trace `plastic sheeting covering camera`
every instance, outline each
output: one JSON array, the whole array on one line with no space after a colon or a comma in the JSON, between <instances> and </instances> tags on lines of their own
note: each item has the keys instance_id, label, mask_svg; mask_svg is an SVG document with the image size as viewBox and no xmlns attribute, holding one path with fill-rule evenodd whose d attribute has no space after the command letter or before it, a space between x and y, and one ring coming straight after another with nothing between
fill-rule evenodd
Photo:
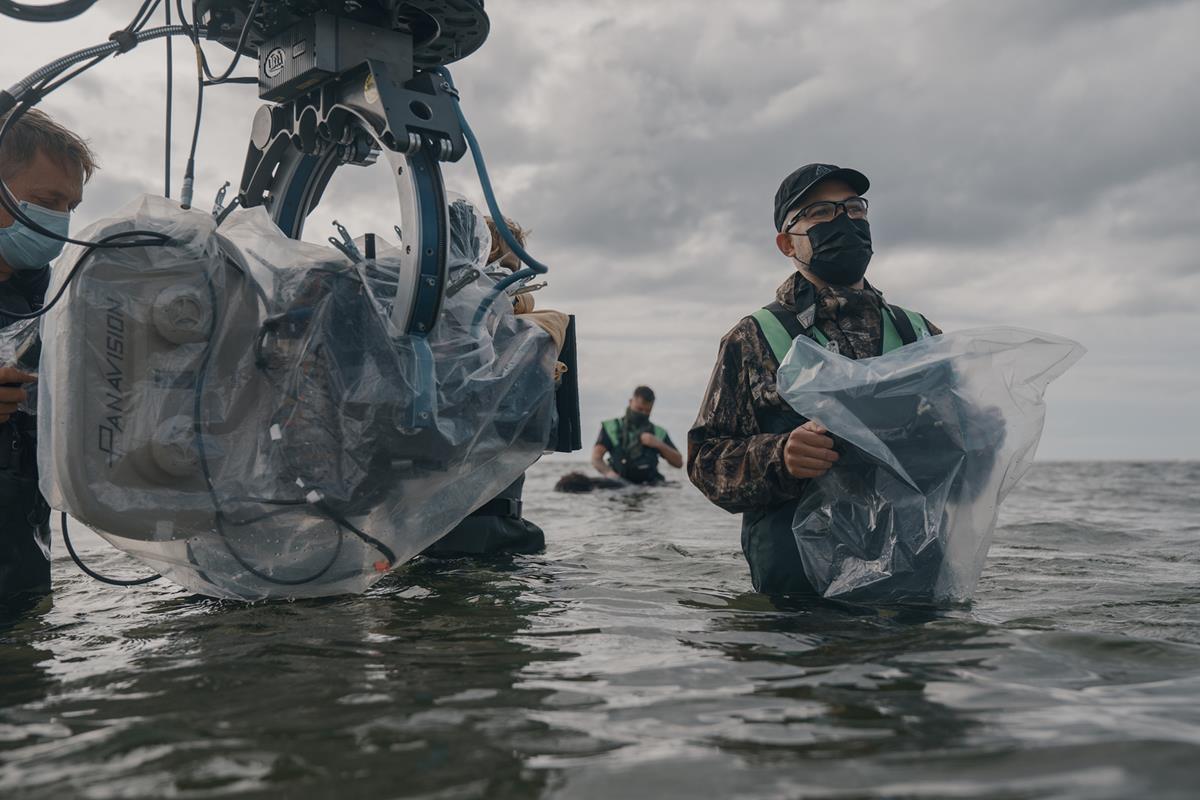
<instances>
[{"instance_id":1,"label":"plastic sheeting covering camera","mask_svg":"<svg viewBox=\"0 0 1200 800\"><path fill-rule=\"evenodd\" d=\"M1083 355L1085 348L1072 340L1021 329L1000 327L965 331L924 339L879 357L855 361L833 353L804 338L797 339L778 372L779 392L798 413L825 426L835 438L841 457L829 471L811 483L794 514L793 530L808 578L823 596L851 601L944 604L970 600L980 577L996 524L998 506L1030 467L1041 435L1045 414L1044 389Z\"/></svg>"},{"instance_id":2,"label":"plastic sheeting covering camera","mask_svg":"<svg viewBox=\"0 0 1200 800\"><path fill-rule=\"evenodd\" d=\"M554 341L538 327L514 316L510 303L493 303L483 326L472 336L472 317L495 283L485 274L443 302L440 320L428 337L389 335L390 299L404 295L398 249L379 240L375 260L355 264L334 249L287 239L260 208L236 211L217 230L209 214L184 210L161 198L145 197L116 217L89 228L83 239L136 228L169 234L169 246L98 251L88 257L65 298L45 319L39 420L41 485L50 503L93 528L112 543L193 592L227 598L310 597L363 591L391 567L410 559L514 480L544 452L554 420ZM484 265L491 241L484 220L461 199L451 210L450 276ZM82 252L75 248L54 270L60 283Z\"/></svg>"}]
</instances>

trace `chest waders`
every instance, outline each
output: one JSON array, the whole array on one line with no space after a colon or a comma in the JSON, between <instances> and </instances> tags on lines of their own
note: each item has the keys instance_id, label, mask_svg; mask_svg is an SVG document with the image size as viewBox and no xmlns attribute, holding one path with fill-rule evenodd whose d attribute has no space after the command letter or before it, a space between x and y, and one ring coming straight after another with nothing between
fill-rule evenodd
<instances>
[{"instance_id":1,"label":"chest waders","mask_svg":"<svg viewBox=\"0 0 1200 800\"><path fill-rule=\"evenodd\" d=\"M492 500L473 512L437 542L427 548L422 554L432 558L484 557L505 554L529 554L541 552L545 546L544 531L534 523L522 518L523 504L522 497L525 475L521 476Z\"/></svg>"},{"instance_id":2,"label":"chest waders","mask_svg":"<svg viewBox=\"0 0 1200 800\"><path fill-rule=\"evenodd\" d=\"M36 418L18 411L6 422L0 424L0 603L6 597L49 592L51 587L49 508L38 488ZM48 276L47 270L30 284L20 273L0 284L0 329L16 321L3 312L27 314L40 307Z\"/></svg>"},{"instance_id":3,"label":"chest waders","mask_svg":"<svg viewBox=\"0 0 1200 800\"><path fill-rule=\"evenodd\" d=\"M621 477L634 483L650 483L662 479L657 469L658 455L657 451L640 446L631 453L624 440L625 432L622 418L615 418L603 421L602 426L612 446L609 454L611 468ZM651 423L646 430L662 441L666 442L667 434L664 428Z\"/></svg>"},{"instance_id":4,"label":"chest waders","mask_svg":"<svg viewBox=\"0 0 1200 800\"><path fill-rule=\"evenodd\" d=\"M750 568L754 591L773 595L788 594L816 594L807 578L792 529L795 511L799 503L798 498L777 505L745 512L742 516L742 549ZM795 314L776 302L752 314L777 360L781 363L797 337L806 336L837 353L828 339L815 325L805 328ZM886 353L931 335L923 316L889 304L884 307L882 352ZM789 433L807 421L789 407L759 411L756 416L761 432L773 434Z\"/></svg>"}]
</instances>

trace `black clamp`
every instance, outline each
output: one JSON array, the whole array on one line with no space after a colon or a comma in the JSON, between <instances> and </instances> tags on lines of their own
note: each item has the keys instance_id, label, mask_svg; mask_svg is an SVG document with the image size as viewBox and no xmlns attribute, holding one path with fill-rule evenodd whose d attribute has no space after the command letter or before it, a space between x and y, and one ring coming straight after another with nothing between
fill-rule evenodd
<instances>
[{"instance_id":1,"label":"black clamp","mask_svg":"<svg viewBox=\"0 0 1200 800\"><path fill-rule=\"evenodd\" d=\"M123 54L128 52L136 47L139 42L137 35L132 31L126 29L122 29L111 33L107 40L117 43L118 49L118 53Z\"/></svg>"}]
</instances>

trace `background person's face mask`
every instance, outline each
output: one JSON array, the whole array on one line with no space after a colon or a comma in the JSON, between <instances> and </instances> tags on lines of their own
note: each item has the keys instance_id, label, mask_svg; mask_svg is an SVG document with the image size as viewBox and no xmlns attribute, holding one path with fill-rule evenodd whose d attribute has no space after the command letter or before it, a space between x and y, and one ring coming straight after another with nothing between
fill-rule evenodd
<instances>
[{"instance_id":1,"label":"background person's face mask","mask_svg":"<svg viewBox=\"0 0 1200 800\"><path fill-rule=\"evenodd\" d=\"M60 254L65 242L32 230L19 220L14 220L10 226L0 229L0 258L14 270L35 270L45 266ZM70 213L56 211L23 201L19 203L20 210L29 218L46 229L66 238L69 232Z\"/></svg>"},{"instance_id":2,"label":"background person's face mask","mask_svg":"<svg viewBox=\"0 0 1200 800\"><path fill-rule=\"evenodd\" d=\"M811 261L805 265L814 275L832 285L849 286L862 279L873 254L869 223L864 219L852 219L843 212L830 221L817 224L804 233L798 234L809 237L812 251Z\"/></svg>"}]
</instances>

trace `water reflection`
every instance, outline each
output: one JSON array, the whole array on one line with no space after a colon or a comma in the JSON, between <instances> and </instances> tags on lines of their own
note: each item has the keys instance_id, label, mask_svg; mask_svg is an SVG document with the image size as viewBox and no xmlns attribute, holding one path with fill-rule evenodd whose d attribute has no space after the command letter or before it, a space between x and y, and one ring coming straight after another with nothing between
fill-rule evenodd
<instances>
[{"instance_id":1,"label":"water reflection","mask_svg":"<svg viewBox=\"0 0 1200 800\"><path fill-rule=\"evenodd\" d=\"M53 651L27 646L5 648L2 719L61 719L64 725L6 753L5 760L34 767L1 773L0 789L76 794L85 786L98 794L141 785L148 796L191 791L270 789L296 797L328 797L352 781L357 791L412 795L452 788L487 796L538 793L548 774L524 768L530 753L577 748L571 741L546 735L546 726L523 713L548 693L519 687L519 674L531 661L551 658L544 647L533 649L513 637L547 605L526 589L537 573L519 576L503 566L449 568L419 563L363 597L250 606L189 598L158 602L142 610L139 624L125 626L119 637L135 652L121 668L77 680L52 678ZM37 618L26 616L22 625L37 625Z\"/></svg>"},{"instance_id":2,"label":"water reflection","mask_svg":"<svg viewBox=\"0 0 1200 800\"><path fill-rule=\"evenodd\" d=\"M745 751L746 759L763 756L762 744L791 748L792 758L805 759L819 752L824 757L862 757L888 752L947 748L966 740L978 722L932 697L927 686L951 679L955 670L995 656L1006 644L989 635L989 627L967 619L925 609L875 609L815 602L787 603L773 613L762 610L764 598L756 594L732 598L724 612L715 615L711 633L692 639L697 646L719 649L728 659L755 667L755 684L733 716L746 724L715 742L719 747Z\"/></svg>"},{"instance_id":3,"label":"water reflection","mask_svg":"<svg viewBox=\"0 0 1200 800\"><path fill-rule=\"evenodd\" d=\"M51 682L42 666L50 657L50 652L37 644L43 617L54 605L50 596L9 599L0 602L0 750L7 749L27 735L19 727L20 721L9 716L9 708L40 700L44 696Z\"/></svg>"},{"instance_id":4,"label":"water reflection","mask_svg":"<svg viewBox=\"0 0 1200 800\"><path fill-rule=\"evenodd\" d=\"M167 585L124 592L93 586L56 563L56 595L0 624L0 797L213 795L435 797L1053 797L1106 798L1191 796L1200 749L1200 654L1195 584L1194 501L1188 497L1133 526L1111 492L1103 471L1062 468L1033 482L1018 516L1003 530L974 608L943 611L777 602L750 592L734 518L700 504L686 486L569 497L551 492L559 470L532 471L526 499L548 531L548 553L494 564L414 562L362 597L249 606L192 598ZM1082 534L1076 494L1097 497ZM1181 487L1184 469L1163 473Z\"/></svg>"}]
</instances>

